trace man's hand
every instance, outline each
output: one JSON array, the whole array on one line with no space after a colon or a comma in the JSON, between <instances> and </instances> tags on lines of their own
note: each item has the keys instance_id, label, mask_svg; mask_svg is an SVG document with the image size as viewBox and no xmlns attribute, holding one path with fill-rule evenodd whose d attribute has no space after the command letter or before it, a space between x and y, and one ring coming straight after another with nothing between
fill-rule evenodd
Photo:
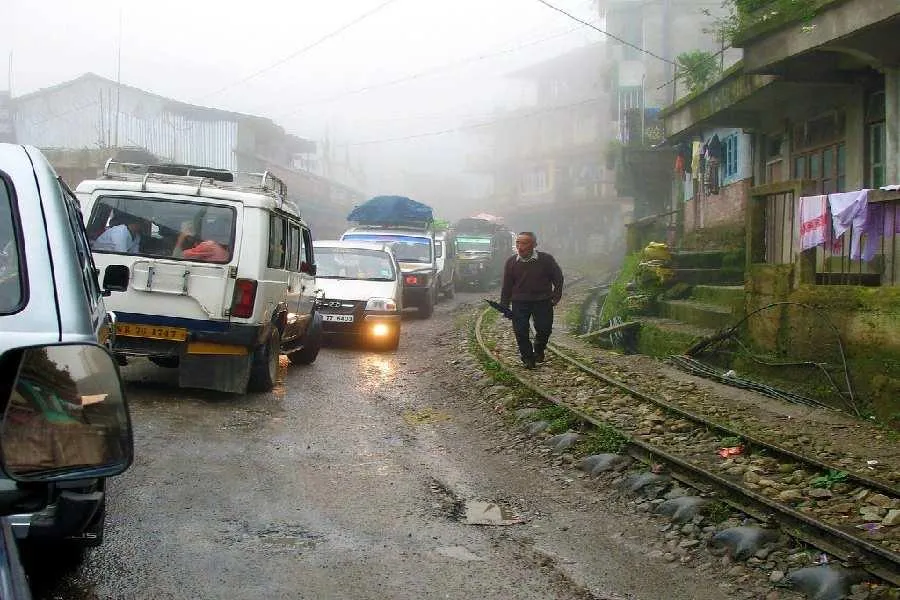
<instances>
[{"instance_id":1,"label":"man's hand","mask_svg":"<svg viewBox=\"0 0 900 600\"><path fill-rule=\"evenodd\" d=\"M510 308L511 304L512 303L508 300L506 300L500 299L499 304L505 308Z\"/></svg>"}]
</instances>

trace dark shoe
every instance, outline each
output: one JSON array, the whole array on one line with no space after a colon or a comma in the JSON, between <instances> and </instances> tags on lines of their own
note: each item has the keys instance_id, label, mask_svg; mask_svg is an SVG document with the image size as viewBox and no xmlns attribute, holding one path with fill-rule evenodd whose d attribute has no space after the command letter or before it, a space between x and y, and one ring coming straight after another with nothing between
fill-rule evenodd
<instances>
[{"instance_id":1,"label":"dark shoe","mask_svg":"<svg viewBox=\"0 0 900 600\"><path fill-rule=\"evenodd\" d=\"M523 364L526 369L532 369L536 368L535 358L523 358L522 361Z\"/></svg>"},{"instance_id":2,"label":"dark shoe","mask_svg":"<svg viewBox=\"0 0 900 600\"><path fill-rule=\"evenodd\" d=\"M545 362L545 353L543 349L535 349L534 359L536 363L541 363Z\"/></svg>"}]
</instances>

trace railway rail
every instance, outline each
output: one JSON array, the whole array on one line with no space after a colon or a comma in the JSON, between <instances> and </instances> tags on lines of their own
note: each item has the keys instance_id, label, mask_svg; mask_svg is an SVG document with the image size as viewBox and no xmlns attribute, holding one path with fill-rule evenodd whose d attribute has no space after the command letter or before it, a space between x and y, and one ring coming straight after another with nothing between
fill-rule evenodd
<instances>
[{"instance_id":1,"label":"railway rail","mask_svg":"<svg viewBox=\"0 0 900 600\"><path fill-rule=\"evenodd\" d=\"M527 371L511 365L511 361L492 349L500 346L514 348L508 329L499 335L484 324L488 309L478 314L474 330L479 351L501 364L506 372L537 396L568 411L587 424L600 428L614 427L628 441L624 452L644 463L664 464L673 478L704 493L713 493L726 504L765 523L776 524L788 535L841 560L851 562L891 585L900 586L900 537L896 534L884 536L868 529L870 521L852 509L861 497L877 498L882 504L897 506L900 491L891 483L856 473L747 434L684 409L597 370L560 345L550 343L548 361L537 371ZM740 461L720 457L723 440L740 443ZM813 498L796 492L817 480L825 484ZM569 376L550 382L539 373L550 370L559 375L567 368ZM582 377L572 377L571 372L580 372Z\"/></svg>"}]
</instances>

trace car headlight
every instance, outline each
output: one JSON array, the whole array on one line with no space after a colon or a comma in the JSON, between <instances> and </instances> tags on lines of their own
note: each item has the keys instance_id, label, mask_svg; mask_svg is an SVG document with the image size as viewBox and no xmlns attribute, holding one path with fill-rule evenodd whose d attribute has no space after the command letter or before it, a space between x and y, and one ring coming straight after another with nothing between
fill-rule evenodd
<instances>
[{"instance_id":1,"label":"car headlight","mask_svg":"<svg viewBox=\"0 0 900 600\"><path fill-rule=\"evenodd\" d=\"M387 298L370 298L367 302L365 310L380 311L397 311L397 304L395 300Z\"/></svg>"}]
</instances>

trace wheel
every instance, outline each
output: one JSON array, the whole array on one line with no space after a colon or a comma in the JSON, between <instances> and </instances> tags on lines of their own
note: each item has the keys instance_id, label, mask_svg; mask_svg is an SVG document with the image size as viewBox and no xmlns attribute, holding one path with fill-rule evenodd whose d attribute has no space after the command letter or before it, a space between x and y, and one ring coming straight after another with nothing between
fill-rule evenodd
<instances>
[{"instance_id":1,"label":"wheel","mask_svg":"<svg viewBox=\"0 0 900 600\"><path fill-rule=\"evenodd\" d=\"M175 356L152 356L148 359L158 366L164 368L178 368L180 362L179 357Z\"/></svg>"},{"instance_id":2,"label":"wheel","mask_svg":"<svg viewBox=\"0 0 900 600\"><path fill-rule=\"evenodd\" d=\"M456 285L455 283L451 283L451 285L447 286L444 290L444 294L447 299L451 299L454 298L455 294L455 289Z\"/></svg>"},{"instance_id":3,"label":"wheel","mask_svg":"<svg viewBox=\"0 0 900 600\"><path fill-rule=\"evenodd\" d=\"M292 364L299 365L308 365L313 363L316 359L322 345L323 337L321 322L321 316L316 314L305 337L303 347L299 350L289 353L288 357Z\"/></svg>"},{"instance_id":4,"label":"wheel","mask_svg":"<svg viewBox=\"0 0 900 600\"><path fill-rule=\"evenodd\" d=\"M434 294L432 291L426 298L423 302L419 305L418 310L419 315L423 318L429 318L433 314L434 308Z\"/></svg>"},{"instance_id":5,"label":"wheel","mask_svg":"<svg viewBox=\"0 0 900 600\"><path fill-rule=\"evenodd\" d=\"M252 362L248 385L248 391L255 392L269 392L274 388L277 376L281 346L281 333L277 328L273 328L267 342L257 347L252 358Z\"/></svg>"},{"instance_id":6,"label":"wheel","mask_svg":"<svg viewBox=\"0 0 900 600\"><path fill-rule=\"evenodd\" d=\"M398 326L395 331L383 346L385 350L393 351L398 349L399 345L400 337L400 329Z\"/></svg>"}]
</instances>

